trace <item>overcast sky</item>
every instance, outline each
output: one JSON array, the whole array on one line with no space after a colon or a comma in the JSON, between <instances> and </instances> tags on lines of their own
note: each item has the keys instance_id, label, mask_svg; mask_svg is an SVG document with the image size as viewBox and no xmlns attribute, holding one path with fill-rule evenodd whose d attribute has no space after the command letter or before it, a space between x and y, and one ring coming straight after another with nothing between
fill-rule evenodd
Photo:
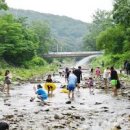
<instances>
[{"instance_id":1,"label":"overcast sky","mask_svg":"<svg viewBox=\"0 0 130 130\"><path fill-rule=\"evenodd\" d=\"M6 0L6 4L7 3L9 7L18 8L16 9L21 9L32 10L40 12L53 14L71 17L71 18L78 19L85 22L91 22L92 20L92 16L94 12L98 9L105 10L112 10L113 6L113 0Z\"/></svg>"}]
</instances>

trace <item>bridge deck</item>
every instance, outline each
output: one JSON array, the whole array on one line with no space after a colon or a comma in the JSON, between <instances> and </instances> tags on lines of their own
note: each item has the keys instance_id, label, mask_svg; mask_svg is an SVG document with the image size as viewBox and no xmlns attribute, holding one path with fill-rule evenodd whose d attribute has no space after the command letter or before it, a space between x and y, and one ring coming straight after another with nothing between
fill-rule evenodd
<instances>
[{"instance_id":1,"label":"bridge deck","mask_svg":"<svg viewBox=\"0 0 130 130\"><path fill-rule=\"evenodd\" d=\"M92 55L99 55L104 53L100 51L89 51L87 52L49 52L48 54L44 54L43 56L48 58L51 57L49 58L54 58L67 57L84 57Z\"/></svg>"}]
</instances>

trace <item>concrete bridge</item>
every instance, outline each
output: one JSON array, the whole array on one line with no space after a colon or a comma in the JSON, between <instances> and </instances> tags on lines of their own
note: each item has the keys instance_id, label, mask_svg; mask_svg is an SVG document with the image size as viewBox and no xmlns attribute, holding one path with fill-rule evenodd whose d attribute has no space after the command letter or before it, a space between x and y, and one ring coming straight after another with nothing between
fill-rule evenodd
<instances>
[{"instance_id":1,"label":"concrete bridge","mask_svg":"<svg viewBox=\"0 0 130 130\"><path fill-rule=\"evenodd\" d=\"M55 58L68 57L86 57L92 55L100 55L104 53L100 51L89 51L85 52L50 52L47 54L42 55L47 58Z\"/></svg>"}]
</instances>

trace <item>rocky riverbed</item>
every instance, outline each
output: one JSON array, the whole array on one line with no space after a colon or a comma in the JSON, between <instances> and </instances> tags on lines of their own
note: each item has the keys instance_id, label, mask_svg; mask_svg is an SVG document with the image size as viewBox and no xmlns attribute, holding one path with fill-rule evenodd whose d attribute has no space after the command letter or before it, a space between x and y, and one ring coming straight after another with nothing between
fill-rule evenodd
<instances>
[{"instance_id":1,"label":"rocky riverbed","mask_svg":"<svg viewBox=\"0 0 130 130\"><path fill-rule=\"evenodd\" d=\"M94 89L94 95L90 95L88 88L82 88L81 86L80 92L75 91L75 98L73 101L69 101L68 97L66 93L61 93L61 89L60 86L65 84L64 78L58 75L54 75L53 79L61 83L57 83L57 88L54 92L54 96L49 98L48 101L50 106L44 105L36 99L32 102L30 102L30 98L35 96L33 89L34 84L29 83L25 85L12 87L11 91L11 95L7 95L0 92L0 121L4 121L10 124L10 130L121 130L130 130L130 101L128 96L129 87L128 83L125 90L128 95L123 96L121 94L117 97L113 97L111 91L107 94L105 94L104 90L100 89ZM83 73L84 77L87 77L87 70L84 70ZM82 86L84 83L84 79L81 84Z\"/></svg>"}]
</instances>

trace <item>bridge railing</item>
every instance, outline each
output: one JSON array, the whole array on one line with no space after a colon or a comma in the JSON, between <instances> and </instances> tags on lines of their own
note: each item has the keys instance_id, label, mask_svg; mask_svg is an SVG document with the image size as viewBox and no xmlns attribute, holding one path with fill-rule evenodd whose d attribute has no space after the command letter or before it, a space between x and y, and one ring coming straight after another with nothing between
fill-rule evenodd
<instances>
[{"instance_id":1,"label":"bridge railing","mask_svg":"<svg viewBox=\"0 0 130 130\"><path fill-rule=\"evenodd\" d=\"M92 55L96 55L103 54L103 52L101 51L90 51L86 52L50 52L47 54L42 55L45 57L50 57L54 58L53 57L55 58L58 57L56 58L61 57L84 57Z\"/></svg>"}]
</instances>

